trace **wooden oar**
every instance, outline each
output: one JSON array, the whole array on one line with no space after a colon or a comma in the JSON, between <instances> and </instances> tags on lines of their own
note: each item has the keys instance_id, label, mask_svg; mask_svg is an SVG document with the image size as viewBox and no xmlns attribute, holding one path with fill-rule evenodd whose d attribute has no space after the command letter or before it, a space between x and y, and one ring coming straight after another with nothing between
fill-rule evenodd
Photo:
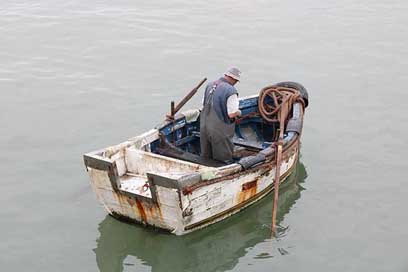
<instances>
[{"instance_id":1,"label":"wooden oar","mask_svg":"<svg viewBox=\"0 0 408 272\"><path fill-rule=\"evenodd\" d=\"M278 207L279 188L280 182L280 170L282 154L283 144L284 124L288 111L288 100L284 99L284 101L282 101L282 105L281 109L279 113L280 128L279 138L276 144L276 165L275 170L274 193L274 198L272 214L272 220L271 235L273 239L275 236L276 223L276 219Z\"/></svg>"},{"instance_id":2,"label":"wooden oar","mask_svg":"<svg viewBox=\"0 0 408 272\"><path fill-rule=\"evenodd\" d=\"M192 98L207 79L208 78L205 78L199 82L199 84L190 91L175 107L174 105L174 101L171 102L171 110L170 114L167 114L166 116L169 120L173 120L174 119L174 115Z\"/></svg>"}]
</instances>

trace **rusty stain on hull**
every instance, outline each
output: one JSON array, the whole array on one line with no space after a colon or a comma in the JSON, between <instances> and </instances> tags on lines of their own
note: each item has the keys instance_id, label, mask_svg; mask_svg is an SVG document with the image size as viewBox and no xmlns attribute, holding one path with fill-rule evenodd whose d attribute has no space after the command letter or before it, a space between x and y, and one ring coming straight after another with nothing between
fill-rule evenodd
<instances>
[{"instance_id":1,"label":"rusty stain on hull","mask_svg":"<svg viewBox=\"0 0 408 272\"><path fill-rule=\"evenodd\" d=\"M256 195L257 189L257 181L259 180L254 180L243 184L242 186L242 190L238 193L238 203L244 202L245 201Z\"/></svg>"},{"instance_id":2,"label":"rusty stain on hull","mask_svg":"<svg viewBox=\"0 0 408 272\"><path fill-rule=\"evenodd\" d=\"M162 213L160 208L159 203L155 204L149 204L149 207L147 209L143 210L148 213L149 216L147 217L155 218L159 218L160 222L163 222L163 218ZM140 204L142 204L141 202Z\"/></svg>"},{"instance_id":3,"label":"rusty stain on hull","mask_svg":"<svg viewBox=\"0 0 408 272\"><path fill-rule=\"evenodd\" d=\"M138 210L140 215L143 222L147 223L147 217L145 211L141 202L139 201L141 200L135 199L137 207Z\"/></svg>"},{"instance_id":4,"label":"rusty stain on hull","mask_svg":"<svg viewBox=\"0 0 408 272\"><path fill-rule=\"evenodd\" d=\"M159 219L159 222L163 222L163 217L162 212L158 203L153 204L145 202L137 198L118 193L114 193L123 211L130 207L134 214L129 216L133 220L140 220L142 224L146 224L156 221L153 219ZM125 216L123 213L122 216ZM140 217L140 219L137 218Z\"/></svg>"}]
</instances>

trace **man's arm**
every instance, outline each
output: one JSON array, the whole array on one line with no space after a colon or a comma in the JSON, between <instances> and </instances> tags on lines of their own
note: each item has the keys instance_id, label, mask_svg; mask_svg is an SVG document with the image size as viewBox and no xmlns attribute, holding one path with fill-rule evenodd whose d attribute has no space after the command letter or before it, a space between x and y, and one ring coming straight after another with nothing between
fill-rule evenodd
<instances>
[{"instance_id":1,"label":"man's arm","mask_svg":"<svg viewBox=\"0 0 408 272\"><path fill-rule=\"evenodd\" d=\"M227 109L228 115L230 119L233 119L241 115L241 111L239 109L239 104L238 95L236 94L234 94L227 98Z\"/></svg>"}]
</instances>

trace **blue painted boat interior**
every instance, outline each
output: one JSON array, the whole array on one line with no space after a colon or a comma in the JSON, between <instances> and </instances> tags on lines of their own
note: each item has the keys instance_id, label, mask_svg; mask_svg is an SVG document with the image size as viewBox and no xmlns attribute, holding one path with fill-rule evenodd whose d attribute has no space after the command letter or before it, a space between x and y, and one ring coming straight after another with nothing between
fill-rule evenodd
<instances>
[{"instance_id":1,"label":"blue painted boat interior","mask_svg":"<svg viewBox=\"0 0 408 272\"><path fill-rule=\"evenodd\" d=\"M271 145L276 136L277 123L267 123L258 115L258 97L253 97L240 101L240 106L239 106L243 116L251 115L251 116L238 121L235 128L234 143L238 148L245 149L248 154L257 152ZM164 138L157 140L150 145L151 152L156 153L160 143L163 139L182 151L197 155L200 155L200 127L199 120L189 123L187 123L185 118L183 117L173 122L167 123L159 129L160 133Z\"/></svg>"}]
</instances>

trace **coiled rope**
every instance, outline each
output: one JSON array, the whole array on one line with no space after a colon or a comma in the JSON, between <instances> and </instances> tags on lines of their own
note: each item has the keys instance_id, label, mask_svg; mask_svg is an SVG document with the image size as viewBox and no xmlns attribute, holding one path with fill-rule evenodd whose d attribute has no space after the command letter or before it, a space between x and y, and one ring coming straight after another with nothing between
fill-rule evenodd
<instances>
[{"instance_id":1,"label":"coiled rope","mask_svg":"<svg viewBox=\"0 0 408 272\"><path fill-rule=\"evenodd\" d=\"M264 88L260 91L258 99L258 106L259 112L263 119L268 122L275 122L280 121L280 114L282 111L282 107L288 107L284 112L288 113L294 102L298 102L302 103L303 107L305 105L304 101L299 91L293 88L275 86L273 85ZM284 116L285 119L288 116Z\"/></svg>"}]
</instances>

